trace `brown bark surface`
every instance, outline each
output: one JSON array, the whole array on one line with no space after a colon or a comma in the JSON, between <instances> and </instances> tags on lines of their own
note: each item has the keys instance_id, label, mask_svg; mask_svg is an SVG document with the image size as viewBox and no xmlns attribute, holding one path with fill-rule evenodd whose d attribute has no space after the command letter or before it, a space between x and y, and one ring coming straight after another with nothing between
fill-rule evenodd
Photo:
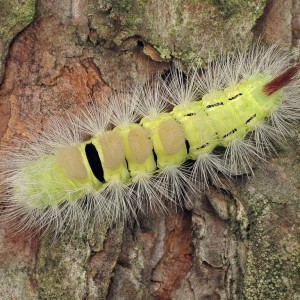
<instances>
[{"instance_id":1,"label":"brown bark surface","mask_svg":"<svg viewBox=\"0 0 300 300\"><path fill-rule=\"evenodd\" d=\"M0 299L250 299L299 299L299 199L300 141L298 132L288 141L278 157L273 157L254 171L255 176L225 182L226 189L219 190L212 188L205 194L199 194L188 207L169 210L169 214L141 218L138 226L134 221L126 226L109 227L103 224L84 233L70 232L54 243L51 234L31 239L24 233L13 237L7 234L8 225L0 227ZM63 0L59 1L37 0L34 9L31 1L16 1L18 5L12 5L11 1L2 0L0 4L0 44L2 73L0 89L0 134L2 145L10 145L18 136L29 141L49 124L54 116L63 116L66 111L77 112L90 101L100 102L110 90L126 89L134 84L142 84L152 75L168 71L173 64L185 70L194 61L204 66L208 55L228 51L240 45L250 45L254 39L262 35L265 41L271 43L278 42L298 55L300 31L300 0L240 1L194 1L190 0L150 1ZM13 16L21 22L8 22Z\"/></svg>"}]
</instances>

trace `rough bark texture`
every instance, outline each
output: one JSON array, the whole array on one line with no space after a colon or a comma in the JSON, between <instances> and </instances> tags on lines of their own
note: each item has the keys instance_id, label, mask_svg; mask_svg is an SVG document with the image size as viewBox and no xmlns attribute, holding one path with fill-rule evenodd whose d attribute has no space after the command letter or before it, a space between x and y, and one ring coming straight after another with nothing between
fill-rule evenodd
<instances>
[{"instance_id":1,"label":"rough bark texture","mask_svg":"<svg viewBox=\"0 0 300 300\"><path fill-rule=\"evenodd\" d=\"M212 188L206 195L200 194L193 204L183 210L172 211L168 214L141 219L138 227L134 222L125 227L108 228L105 224L82 234L70 233L54 244L50 234L30 241L25 234L13 237L7 235L5 227L0 228L0 299L242 299L299 299L300 261L299 238L300 140L298 131L280 152L280 156L272 158L255 170L255 176L226 183L227 190L217 191ZM29 140L51 122L51 116L63 115L65 111L76 111L90 100L99 101L111 89L129 86L135 82L143 83L149 75L167 71L172 63L185 69L193 61L204 64L209 54L229 51L238 45L249 45L254 37L261 35L268 42L277 42L298 54L300 35L300 0L240 1L144 0L133 1L123 0L60 0L15 1L1 0L0 5L0 118L0 136L3 144L10 144L13 138L19 136Z\"/></svg>"}]
</instances>

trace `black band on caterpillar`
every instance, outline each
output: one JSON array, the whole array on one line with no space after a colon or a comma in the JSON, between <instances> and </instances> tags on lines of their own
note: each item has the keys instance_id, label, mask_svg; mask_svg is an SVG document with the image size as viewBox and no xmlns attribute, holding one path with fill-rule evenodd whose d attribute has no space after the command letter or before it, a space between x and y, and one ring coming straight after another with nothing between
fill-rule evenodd
<instances>
[{"instance_id":1,"label":"black band on caterpillar","mask_svg":"<svg viewBox=\"0 0 300 300\"><path fill-rule=\"evenodd\" d=\"M86 156L88 160L89 164L94 175L100 182L105 183L104 173L103 170L101 161L96 148L92 143L90 143L85 146L85 150Z\"/></svg>"}]
</instances>

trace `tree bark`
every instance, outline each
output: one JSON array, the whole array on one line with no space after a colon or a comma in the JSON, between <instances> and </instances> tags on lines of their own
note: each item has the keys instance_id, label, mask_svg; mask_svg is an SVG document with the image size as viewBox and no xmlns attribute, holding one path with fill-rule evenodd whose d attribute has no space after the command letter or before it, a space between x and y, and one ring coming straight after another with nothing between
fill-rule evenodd
<instances>
[{"instance_id":1,"label":"tree bark","mask_svg":"<svg viewBox=\"0 0 300 300\"><path fill-rule=\"evenodd\" d=\"M171 208L169 213L140 218L138 226L134 220L125 226L110 227L103 224L82 233L70 232L54 243L50 233L30 240L25 234L7 235L8 225L0 227L0 299L220 299L300 299L299 282L300 261L299 234L300 142L298 130L280 151L278 157L272 157L265 163L255 169L254 176L224 181L226 188L218 189L211 187L209 191L194 198L193 203L184 208ZM29 141L57 116L64 116L64 112L77 112L90 101L99 102L112 90L121 90L146 82L148 78L158 73L165 73L174 65L185 70L195 62L204 67L209 56L231 51L237 47L246 47L259 37L270 44L276 42L299 55L300 26L299 22L300 0L214 1L171 0L109 1L104 0L20 1L1 0L0 5L0 75L0 134L2 145L10 145L17 136Z\"/></svg>"}]
</instances>

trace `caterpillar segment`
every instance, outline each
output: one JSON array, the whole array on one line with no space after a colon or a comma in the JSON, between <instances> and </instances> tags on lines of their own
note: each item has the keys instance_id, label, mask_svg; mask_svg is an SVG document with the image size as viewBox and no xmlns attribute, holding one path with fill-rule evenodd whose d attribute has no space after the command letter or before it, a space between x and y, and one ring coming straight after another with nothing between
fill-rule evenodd
<instances>
[{"instance_id":1,"label":"caterpillar segment","mask_svg":"<svg viewBox=\"0 0 300 300\"><path fill-rule=\"evenodd\" d=\"M162 170L169 166L179 166L189 159L195 160L206 154L210 154L217 146L228 147L233 140L244 138L247 133L252 131L271 114L273 108L282 102L282 90L267 96L262 89L271 80L270 76L260 76L253 79L243 81L234 87L230 86L221 91L205 94L201 100L175 106L171 112L164 112L154 117L143 117L139 124L133 123L124 128L116 127L112 130L106 131L79 145L62 147L55 155L55 167L47 175L48 191L54 188L53 193L59 193L67 187L82 185L99 191L112 181L119 181L129 185L133 178L141 174L153 174ZM53 184L51 178L55 179L56 184L58 174L60 178L61 189ZM72 194L68 200L72 202L78 200L78 194ZM64 197L51 197L60 201L64 201ZM43 164L44 157L39 161Z\"/></svg>"},{"instance_id":2,"label":"caterpillar segment","mask_svg":"<svg viewBox=\"0 0 300 300\"><path fill-rule=\"evenodd\" d=\"M251 168L251 157L262 158L271 147L273 142L281 139L292 127L292 122L299 119L299 86L298 73L300 65L289 67L289 56L280 55L274 46L268 49L252 49L248 55L240 53L236 60L229 58L219 61L200 76L195 72L189 75L185 83L181 74L176 74L169 85L164 85L160 82L154 84L154 91L149 88L135 90L131 100L121 101L119 95L108 110L102 111L93 108L84 113L82 119L71 116L72 130L66 129L59 143L40 141L34 146L30 158L14 153L14 164L6 181L8 188L7 212L9 219L17 217L22 219L24 229L37 225L44 228L55 222L58 231L71 219L83 227L91 215L96 219L114 222L123 221L138 211L153 210L167 210L162 195L178 204L182 197L188 198L186 188L194 189L194 183L200 180L205 187L211 182L218 182L218 171L232 176L238 173L240 166L244 172ZM58 137L64 125L59 124L49 136ZM89 140L82 142L81 133L93 135ZM172 102L173 108L167 112L166 108ZM219 154L219 147L224 148L223 154ZM109 119L113 123L113 127L109 129ZM266 62L260 62L258 57L262 57ZM194 161L193 166L189 165L189 161Z\"/></svg>"}]
</instances>

